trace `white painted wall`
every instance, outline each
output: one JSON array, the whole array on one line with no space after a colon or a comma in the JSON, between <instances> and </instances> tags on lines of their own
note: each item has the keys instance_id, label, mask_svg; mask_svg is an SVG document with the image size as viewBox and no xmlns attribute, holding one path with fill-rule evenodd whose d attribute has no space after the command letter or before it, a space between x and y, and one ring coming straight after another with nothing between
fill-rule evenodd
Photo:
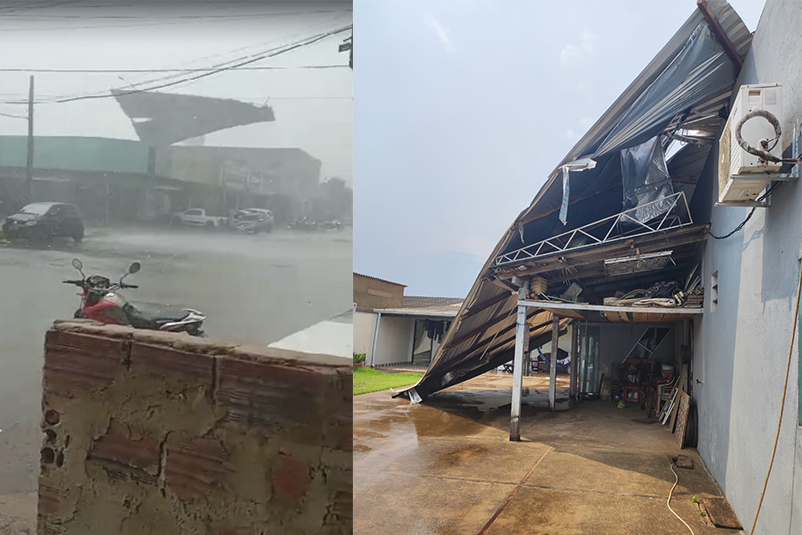
<instances>
[{"instance_id":1,"label":"white painted wall","mask_svg":"<svg viewBox=\"0 0 802 535\"><path fill-rule=\"evenodd\" d=\"M377 314L373 313L354 312L353 317L353 353L366 353L366 363L370 363L371 359L372 347Z\"/></svg>"},{"instance_id":2,"label":"white painted wall","mask_svg":"<svg viewBox=\"0 0 802 535\"><path fill-rule=\"evenodd\" d=\"M703 262L703 283L706 287L704 317L695 321L693 398L699 407L699 451L746 530L751 527L768 465L776 432L788 352L793 334L793 312L802 237L802 183L787 182L772 196L770 209L757 209L743 230L724 240L708 239ZM802 3L798 0L768 0L737 84L782 83L783 132L792 133L793 122L802 120ZM802 428L798 425L799 355L795 344L780 442L755 534L802 534ZM712 232L722 236L744 220L750 209L738 207L712 207ZM711 154L705 180L713 197L717 197L717 147ZM718 271L718 310L711 311L709 284L712 272ZM783 148L790 146L790 136L784 135Z\"/></svg>"},{"instance_id":3,"label":"white painted wall","mask_svg":"<svg viewBox=\"0 0 802 535\"><path fill-rule=\"evenodd\" d=\"M376 354L372 360L367 360L375 365L411 362L413 345L414 323L414 318L387 316L383 314L380 321L379 336L377 341Z\"/></svg>"}]
</instances>

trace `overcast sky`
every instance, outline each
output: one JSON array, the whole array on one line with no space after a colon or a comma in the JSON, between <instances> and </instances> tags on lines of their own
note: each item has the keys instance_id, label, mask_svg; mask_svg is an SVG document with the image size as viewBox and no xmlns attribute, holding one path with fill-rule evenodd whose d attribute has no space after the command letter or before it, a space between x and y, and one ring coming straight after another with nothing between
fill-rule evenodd
<instances>
[{"instance_id":1,"label":"overcast sky","mask_svg":"<svg viewBox=\"0 0 802 535\"><path fill-rule=\"evenodd\" d=\"M27 107L5 103L27 98L29 72L7 72L12 69L145 69L206 68L241 57L249 56L302 39L349 25L352 21L351 1L302 2L210 1L173 2L94 0L0 3L0 114L24 115ZM233 128L206 136L207 145L301 148L323 162L322 177L340 176L350 182L352 175L352 139L353 133L352 72L348 67L348 52L340 53L337 46L350 35L348 31L285 54L249 65L253 67L283 67L287 69L230 71L162 91L234 99L273 107L277 121ZM38 104L35 109L35 135L90 136L138 139L128 119L112 98L61 104ZM35 72L36 99L94 93L114 88L148 87L146 82L176 73L43 73ZM0 116L0 135L25 134L28 129L24 120ZM318 69L302 68L310 66L336 66Z\"/></svg>"},{"instance_id":2,"label":"overcast sky","mask_svg":"<svg viewBox=\"0 0 802 535\"><path fill-rule=\"evenodd\" d=\"M549 0L355 0L355 135L354 139L355 193L354 271L409 285L405 294L464 297L498 241L520 211L528 206L552 170L594 122L624 90L696 9L696 0ZM730 0L751 32L756 28L765 0Z\"/></svg>"}]
</instances>

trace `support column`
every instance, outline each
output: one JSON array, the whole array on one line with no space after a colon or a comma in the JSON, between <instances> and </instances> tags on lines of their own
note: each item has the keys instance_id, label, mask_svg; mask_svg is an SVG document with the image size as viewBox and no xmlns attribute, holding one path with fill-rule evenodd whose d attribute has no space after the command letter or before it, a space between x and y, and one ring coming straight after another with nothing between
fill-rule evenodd
<instances>
[{"instance_id":1,"label":"support column","mask_svg":"<svg viewBox=\"0 0 802 535\"><path fill-rule=\"evenodd\" d=\"M551 411L555 411L556 397L556 374L558 354L559 326L559 318L554 314L552 324L552 339L551 360L549 386L549 407Z\"/></svg>"},{"instance_id":2,"label":"support column","mask_svg":"<svg viewBox=\"0 0 802 535\"><path fill-rule=\"evenodd\" d=\"M577 321L573 321L570 326L571 348L570 377L570 381L569 394L572 399L577 397L577 369L578 363L577 359L578 347L579 330Z\"/></svg>"},{"instance_id":3,"label":"support column","mask_svg":"<svg viewBox=\"0 0 802 535\"><path fill-rule=\"evenodd\" d=\"M520 441L520 436L519 424L521 404L522 390L524 343L527 331L526 316L527 307L522 305L518 305L516 329L516 340L514 356L514 377L512 395L511 411L510 434L510 441ZM519 301L525 300L528 292L529 282L525 281L519 289L518 296Z\"/></svg>"}]
</instances>

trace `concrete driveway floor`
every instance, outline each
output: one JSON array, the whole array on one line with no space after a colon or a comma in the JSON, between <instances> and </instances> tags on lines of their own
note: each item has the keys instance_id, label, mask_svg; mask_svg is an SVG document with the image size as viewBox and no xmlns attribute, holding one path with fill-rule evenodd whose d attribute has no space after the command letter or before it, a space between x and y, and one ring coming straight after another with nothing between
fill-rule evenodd
<instances>
[{"instance_id":1,"label":"concrete driveway floor","mask_svg":"<svg viewBox=\"0 0 802 535\"><path fill-rule=\"evenodd\" d=\"M449 535L551 534L556 535L687 534L689 530L666 508L666 500L674 481L668 456L682 454L693 458L694 469L675 469L680 479L670 504L698 535L737 532L706 526L691 496L721 496L721 492L694 449L680 450L673 435L659 423L645 424L634 421L645 417L638 407L619 409L612 402L586 401L567 411L566 377L557 378L563 400L557 412L547 411L547 375L525 378L520 442L509 442L511 375L492 372L434 395L418 406L384 391L354 397L354 534Z\"/></svg>"}]
</instances>

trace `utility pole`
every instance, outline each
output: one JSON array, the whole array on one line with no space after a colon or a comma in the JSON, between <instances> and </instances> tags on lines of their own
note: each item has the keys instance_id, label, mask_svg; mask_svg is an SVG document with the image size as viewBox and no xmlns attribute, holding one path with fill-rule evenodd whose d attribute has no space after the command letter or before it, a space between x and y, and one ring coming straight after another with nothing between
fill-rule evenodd
<instances>
[{"instance_id":1,"label":"utility pole","mask_svg":"<svg viewBox=\"0 0 802 535\"><path fill-rule=\"evenodd\" d=\"M34 96L34 76L31 74L29 83L28 114L27 154L25 184L25 204L31 202L31 196L33 176L34 152L34 135L33 124L34 118L33 114Z\"/></svg>"},{"instance_id":2,"label":"utility pole","mask_svg":"<svg viewBox=\"0 0 802 535\"><path fill-rule=\"evenodd\" d=\"M349 51L349 66L353 71L353 29L352 31L352 35L348 38L345 39L341 45L339 45L339 52Z\"/></svg>"}]
</instances>

